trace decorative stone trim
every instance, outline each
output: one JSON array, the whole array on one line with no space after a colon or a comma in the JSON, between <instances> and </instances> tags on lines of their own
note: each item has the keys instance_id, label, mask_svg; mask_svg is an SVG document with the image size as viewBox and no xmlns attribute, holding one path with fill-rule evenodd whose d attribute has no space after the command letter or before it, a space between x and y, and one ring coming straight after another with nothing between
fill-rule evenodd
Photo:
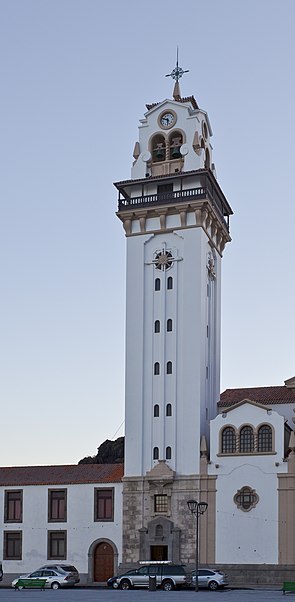
<instances>
[{"instance_id":1,"label":"decorative stone trim","mask_svg":"<svg viewBox=\"0 0 295 602\"><path fill-rule=\"evenodd\" d=\"M144 210L142 209L131 211L118 212L117 215L122 221L126 236L136 236L144 234L151 234L172 232L185 228L190 228L201 227L206 234L212 247L222 256L225 244L231 240L226 224L222 220L210 200L201 201L196 200L186 204L180 203L167 206L150 208ZM167 215L179 215L179 224L171 228L167 228ZM147 229L147 219L155 217L159 218L159 229ZM190 212L195 214L195 224L187 225L187 214ZM139 220L140 227L140 231L136 232L132 232L132 222Z\"/></svg>"},{"instance_id":2,"label":"decorative stone trim","mask_svg":"<svg viewBox=\"0 0 295 602\"><path fill-rule=\"evenodd\" d=\"M255 490L248 486L244 486L239 490L237 492L234 496L233 500L236 505L238 509L242 510L244 512L248 512L254 508L257 504L259 500L259 496L257 494Z\"/></svg>"}]
</instances>

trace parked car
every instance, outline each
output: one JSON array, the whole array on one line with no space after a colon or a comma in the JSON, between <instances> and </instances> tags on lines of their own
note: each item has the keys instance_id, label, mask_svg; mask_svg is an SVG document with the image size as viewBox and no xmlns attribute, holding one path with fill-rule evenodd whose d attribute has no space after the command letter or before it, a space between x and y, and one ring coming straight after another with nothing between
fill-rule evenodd
<instances>
[{"instance_id":1,"label":"parked car","mask_svg":"<svg viewBox=\"0 0 295 602\"><path fill-rule=\"evenodd\" d=\"M160 587L164 590L169 591L181 586L187 585L187 576L183 565L178 565L163 561L164 562L158 563L156 562L142 565L138 568L127 571L117 576L110 578L107 583L110 587L124 589L130 589L134 587L148 587L150 582L150 577L156 577L156 587Z\"/></svg>"},{"instance_id":2,"label":"parked car","mask_svg":"<svg viewBox=\"0 0 295 602\"><path fill-rule=\"evenodd\" d=\"M12 587L16 588L19 580L22 579L29 580L34 588L33 580L42 579L46 579L45 588L58 589L61 587L74 586L75 584L75 579L73 575L61 570L46 569L44 570L38 570L21 576L17 578L12 581ZM26 585L20 585L18 589L22 589L25 587L30 587L30 584Z\"/></svg>"},{"instance_id":3,"label":"parked car","mask_svg":"<svg viewBox=\"0 0 295 602\"><path fill-rule=\"evenodd\" d=\"M3 577L3 573L2 562L0 562L0 581L2 581Z\"/></svg>"},{"instance_id":4,"label":"parked car","mask_svg":"<svg viewBox=\"0 0 295 602\"><path fill-rule=\"evenodd\" d=\"M218 570L211 569L207 568L202 568L198 570L198 586L208 588L211 590L216 590L225 586L228 585L228 580L226 575ZM192 571L191 576L191 585L195 586L196 582L196 571Z\"/></svg>"},{"instance_id":5,"label":"parked car","mask_svg":"<svg viewBox=\"0 0 295 602\"><path fill-rule=\"evenodd\" d=\"M78 571L76 567L72 565L65 563L55 563L53 564L48 564L41 567L37 570L55 570L60 571L61 568L61 570L74 576L75 580L75 584L80 582L80 576Z\"/></svg>"}]
</instances>

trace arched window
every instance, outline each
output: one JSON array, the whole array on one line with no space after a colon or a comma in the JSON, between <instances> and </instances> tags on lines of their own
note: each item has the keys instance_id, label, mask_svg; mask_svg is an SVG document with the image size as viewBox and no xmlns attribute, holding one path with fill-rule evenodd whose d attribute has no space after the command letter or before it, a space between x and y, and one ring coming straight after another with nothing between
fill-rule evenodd
<instances>
[{"instance_id":1,"label":"arched window","mask_svg":"<svg viewBox=\"0 0 295 602\"><path fill-rule=\"evenodd\" d=\"M160 162L165 160L166 158L166 146L165 139L163 135L156 135L152 140L152 161L155 162Z\"/></svg>"},{"instance_id":2,"label":"arched window","mask_svg":"<svg viewBox=\"0 0 295 602\"><path fill-rule=\"evenodd\" d=\"M175 131L170 134L169 141L169 158L173 160L173 159L177 159L181 158L181 156L180 149L183 143L182 133Z\"/></svg>"},{"instance_id":3,"label":"arched window","mask_svg":"<svg viewBox=\"0 0 295 602\"><path fill-rule=\"evenodd\" d=\"M167 331L170 332L172 331L172 319L168 319L167 322Z\"/></svg>"},{"instance_id":4,"label":"arched window","mask_svg":"<svg viewBox=\"0 0 295 602\"><path fill-rule=\"evenodd\" d=\"M167 280L167 289L169 290L173 289L173 279L170 275Z\"/></svg>"},{"instance_id":5,"label":"arched window","mask_svg":"<svg viewBox=\"0 0 295 602\"><path fill-rule=\"evenodd\" d=\"M172 363L173 362L169 361L167 363L167 374L172 374Z\"/></svg>"},{"instance_id":6,"label":"arched window","mask_svg":"<svg viewBox=\"0 0 295 602\"><path fill-rule=\"evenodd\" d=\"M243 453L250 453L254 451L254 435L252 427L248 426L246 426L240 429L240 452Z\"/></svg>"},{"instance_id":7,"label":"arched window","mask_svg":"<svg viewBox=\"0 0 295 602\"><path fill-rule=\"evenodd\" d=\"M168 403L166 406L166 416L172 416L172 407L171 403Z\"/></svg>"},{"instance_id":8,"label":"arched window","mask_svg":"<svg viewBox=\"0 0 295 602\"><path fill-rule=\"evenodd\" d=\"M163 526L161 525L156 525L155 532L155 536L158 537L162 537L163 535Z\"/></svg>"},{"instance_id":9,"label":"arched window","mask_svg":"<svg viewBox=\"0 0 295 602\"><path fill-rule=\"evenodd\" d=\"M156 278L155 281L155 291L160 291L161 285L161 283L160 278Z\"/></svg>"},{"instance_id":10,"label":"arched window","mask_svg":"<svg viewBox=\"0 0 295 602\"><path fill-rule=\"evenodd\" d=\"M159 417L159 406L160 405L156 404L154 406L154 417Z\"/></svg>"},{"instance_id":11,"label":"arched window","mask_svg":"<svg viewBox=\"0 0 295 602\"><path fill-rule=\"evenodd\" d=\"M272 450L272 430L270 426L268 425L263 425L259 428L258 433L258 452L271 452Z\"/></svg>"},{"instance_id":12,"label":"arched window","mask_svg":"<svg viewBox=\"0 0 295 602\"><path fill-rule=\"evenodd\" d=\"M227 427L223 429L222 434L222 440L221 445L222 453L235 453L236 451L236 439L235 430L231 427Z\"/></svg>"},{"instance_id":13,"label":"arched window","mask_svg":"<svg viewBox=\"0 0 295 602\"><path fill-rule=\"evenodd\" d=\"M159 375L160 373L160 366L159 362L155 362L154 367L154 375Z\"/></svg>"},{"instance_id":14,"label":"arched window","mask_svg":"<svg viewBox=\"0 0 295 602\"><path fill-rule=\"evenodd\" d=\"M170 460L172 456L171 448L172 447L168 446L166 448L166 459L169 460Z\"/></svg>"},{"instance_id":15,"label":"arched window","mask_svg":"<svg viewBox=\"0 0 295 602\"><path fill-rule=\"evenodd\" d=\"M154 326L154 332L156 333L160 333L160 321L158 320L156 320Z\"/></svg>"},{"instance_id":16,"label":"arched window","mask_svg":"<svg viewBox=\"0 0 295 602\"><path fill-rule=\"evenodd\" d=\"M159 458L159 449L158 447L154 447L153 450L153 458L154 460L158 460Z\"/></svg>"},{"instance_id":17,"label":"arched window","mask_svg":"<svg viewBox=\"0 0 295 602\"><path fill-rule=\"evenodd\" d=\"M206 147L205 154L205 167L206 169L210 169L211 168L210 155L209 151Z\"/></svg>"}]
</instances>

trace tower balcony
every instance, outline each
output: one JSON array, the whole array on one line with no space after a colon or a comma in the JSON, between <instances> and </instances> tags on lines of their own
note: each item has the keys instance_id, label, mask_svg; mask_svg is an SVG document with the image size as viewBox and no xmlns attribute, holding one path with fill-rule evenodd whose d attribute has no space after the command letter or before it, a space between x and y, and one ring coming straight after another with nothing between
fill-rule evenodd
<instances>
[{"instance_id":1,"label":"tower balcony","mask_svg":"<svg viewBox=\"0 0 295 602\"><path fill-rule=\"evenodd\" d=\"M178 206L182 203L188 204L192 202L205 200L210 202L213 206L218 215L220 220L229 232L229 216L233 213L226 198L211 171L205 169L162 177L149 177L143 180L132 180L114 183L118 190L118 216L123 215L125 211L135 211L143 209L148 211L161 206L169 207Z\"/></svg>"}]
</instances>

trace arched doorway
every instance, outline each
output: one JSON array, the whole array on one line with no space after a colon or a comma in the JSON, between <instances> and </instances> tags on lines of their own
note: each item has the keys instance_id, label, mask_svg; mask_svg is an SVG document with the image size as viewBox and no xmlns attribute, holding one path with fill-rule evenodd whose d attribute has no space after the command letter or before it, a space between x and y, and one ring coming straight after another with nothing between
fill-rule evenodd
<instances>
[{"instance_id":1,"label":"arched doorway","mask_svg":"<svg viewBox=\"0 0 295 602\"><path fill-rule=\"evenodd\" d=\"M105 582L109 578L114 575L114 551L111 545L105 541L101 541L96 545L93 556L93 582Z\"/></svg>"}]
</instances>

